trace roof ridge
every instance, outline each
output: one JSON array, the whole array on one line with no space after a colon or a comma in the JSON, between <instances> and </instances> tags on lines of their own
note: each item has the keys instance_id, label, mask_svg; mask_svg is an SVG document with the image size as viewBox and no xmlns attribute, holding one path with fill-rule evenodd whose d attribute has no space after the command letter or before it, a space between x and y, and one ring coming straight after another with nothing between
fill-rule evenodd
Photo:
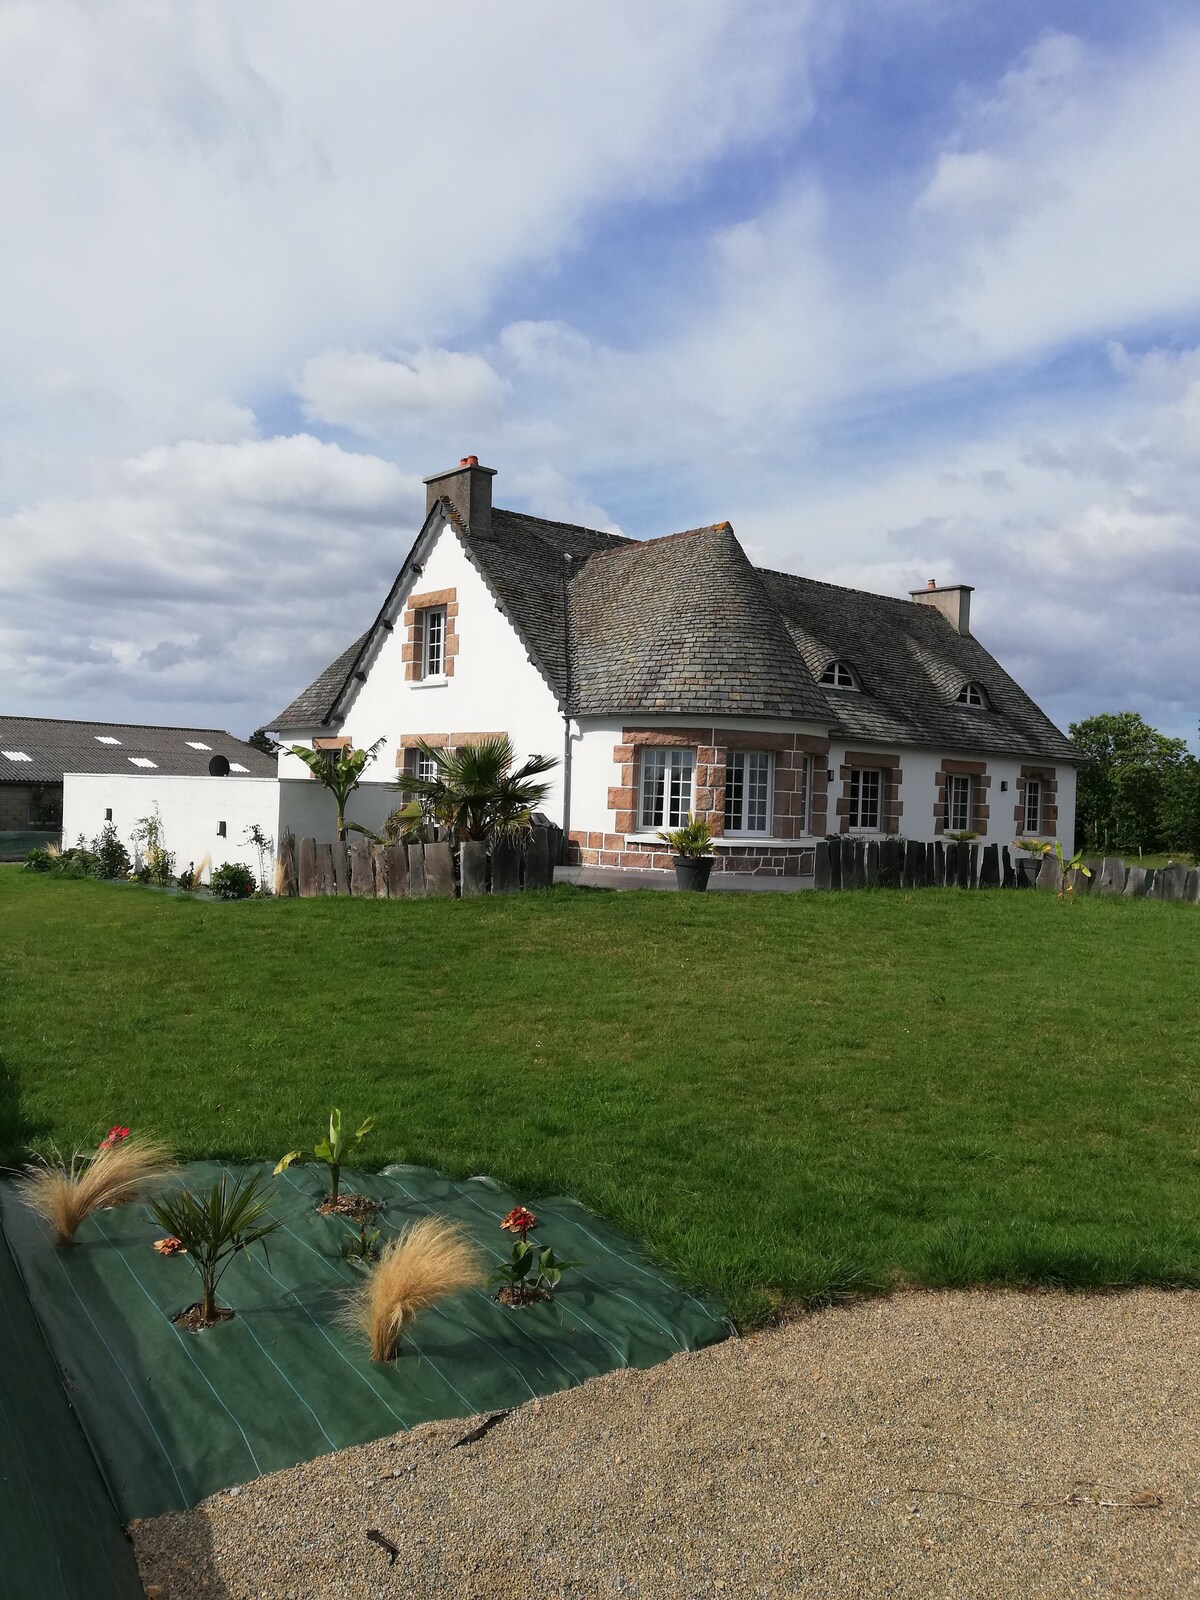
<instances>
[{"instance_id":1,"label":"roof ridge","mask_svg":"<svg viewBox=\"0 0 1200 1600\"><path fill-rule=\"evenodd\" d=\"M728 531L736 539L732 526L728 519L721 522L645 539L625 539L623 546L640 550L659 547L665 544L715 532ZM596 555L615 552L595 552Z\"/></svg>"},{"instance_id":2,"label":"roof ridge","mask_svg":"<svg viewBox=\"0 0 1200 1600\"><path fill-rule=\"evenodd\" d=\"M913 600L842 584L837 584L805 575L764 567L755 567L755 571L763 576L783 578L798 582L805 583L847 594L856 595L908 608L913 605Z\"/></svg>"},{"instance_id":3,"label":"roof ridge","mask_svg":"<svg viewBox=\"0 0 1200 1600\"><path fill-rule=\"evenodd\" d=\"M636 543L640 542L625 534L618 534L556 519L539 517L531 513L503 507L493 507L492 512L493 517L498 513L541 524L547 527L588 534L598 538L614 540L621 543Z\"/></svg>"},{"instance_id":4,"label":"roof ridge","mask_svg":"<svg viewBox=\"0 0 1200 1600\"><path fill-rule=\"evenodd\" d=\"M202 727L195 725L148 724L84 718L64 718L8 713L0 713L0 723L16 721L59 724L65 726L88 727L115 727L166 732L197 732L220 733L241 743L249 743L226 729L213 726Z\"/></svg>"}]
</instances>

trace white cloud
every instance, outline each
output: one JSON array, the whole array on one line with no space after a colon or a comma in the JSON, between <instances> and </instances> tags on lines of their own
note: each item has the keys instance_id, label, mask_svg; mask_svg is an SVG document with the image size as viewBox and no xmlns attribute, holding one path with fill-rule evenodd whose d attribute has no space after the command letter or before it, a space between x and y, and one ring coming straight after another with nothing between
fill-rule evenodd
<instances>
[{"instance_id":1,"label":"white cloud","mask_svg":"<svg viewBox=\"0 0 1200 1600\"><path fill-rule=\"evenodd\" d=\"M407 360L390 359L364 352L328 351L306 362L296 388L309 420L349 428L368 435L383 436L405 424L415 423L439 427L477 425L496 420L502 412L509 386L481 356L428 347L417 351Z\"/></svg>"}]
</instances>

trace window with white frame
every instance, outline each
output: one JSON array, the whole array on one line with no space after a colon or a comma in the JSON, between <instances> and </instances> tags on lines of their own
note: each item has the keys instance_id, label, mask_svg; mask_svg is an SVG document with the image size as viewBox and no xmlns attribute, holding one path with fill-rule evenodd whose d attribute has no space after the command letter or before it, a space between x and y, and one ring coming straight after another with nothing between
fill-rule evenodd
<instances>
[{"instance_id":1,"label":"window with white frame","mask_svg":"<svg viewBox=\"0 0 1200 1600\"><path fill-rule=\"evenodd\" d=\"M639 824L642 829L673 829L683 826L691 810L695 750L648 746L643 748L641 757Z\"/></svg>"},{"instance_id":2,"label":"window with white frame","mask_svg":"<svg viewBox=\"0 0 1200 1600\"><path fill-rule=\"evenodd\" d=\"M860 690L860 683L855 673L848 663L840 660L834 660L828 664L821 675L819 681L822 686L853 690Z\"/></svg>"},{"instance_id":3,"label":"window with white frame","mask_svg":"<svg viewBox=\"0 0 1200 1600\"><path fill-rule=\"evenodd\" d=\"M807 754L803 758L799 771L798 781L800 786L797 824L800 834L807 835L811 832L812 792L812 782L814 767L813 757Z\"/></svg>"},{"instance_id":4,"label":"window with white frame","mask_svg":"<svg viewBox=\"0 0 1200 1600\"><path fill-rule=\"evenodd\" d=\"M446 612L445 607L428 607L421 612L421 631L420 662L422 678L439 678L445 676Z\"/></svg>"},{"instance_id":5,"label":"window with white frame","mask_svg":"<svg viewBox=\"0 0 1200 1600\"><path fill-rule=\"evenodd\" d=\"M767 751L729 751L726 765L724 827L726 833L768 833L770 826L771 757Z\"/></svg>"},{"instance_id":6,"label":"window with white frame","mask_svg":"<svg viewBox=\"0 0 1200 1600\"><path fill-rule=\"evenodd\" d=\"M882 783L882 769L851 769L848 824L851 831L877 831L880 826Z\"/></svg>"},{"instance_id":7,"label":"window with white frame","mask_svg":"<svg viewBox=\"0 0 1200 1600\"><path fill-rule=\"evenodd\" d=\"M964 685L957 698L957 703L980 709L990 709L990 701L983 685L977 682L969 682Z\"/></svg>"},{"instance_id":8,"label":"window with white frame","mask_svg":"<svg viewBox=\"0 0 1200 1600\"><path fill-rule=\"evenodd\" d=\"M952 832L961 832L970 830L972 825L972 784L969 776L952 774L947 777L947 814L946 821L947 829Z\"/></svg>"},{"instance_id":9,"label":"window with white frame","mask_svg":"<svg viewBox=\"0 0 1200 1600\"><path fill-rule=\"evenodd\" d=\"M423 781L435 781L438 775L438 768L437 763L433 756L417 748L412 748L407 753L406 768L410 775L414 776Z\"/></svg>"},{"instance_id":10,"label":"window with white frame","mask_svg":"<svg viewBox=\"0 0 1200 1600\"><path fill-rule=\"evenodd\" d=\"M1036 779L1026 779L1024 793L1024 811L1023 830L1026 835L1038 835L1041 831L1041 781Z\"/></svg>"}]
</instances>

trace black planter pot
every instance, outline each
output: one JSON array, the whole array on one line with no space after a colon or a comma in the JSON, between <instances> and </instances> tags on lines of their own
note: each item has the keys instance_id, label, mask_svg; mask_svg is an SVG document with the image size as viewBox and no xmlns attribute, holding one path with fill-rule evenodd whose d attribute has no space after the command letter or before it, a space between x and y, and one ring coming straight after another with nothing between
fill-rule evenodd
<instances>
[{"instance_id":1,"label":"black planter pot","mask_svg":"<svg viewBox=\"0 0 1200 1600\"><path fill-rule=\"evenodd\" d=\"M715 858L711 856L699 857L676 856L672 858L676 874L678 890L700 892L706 890Z\"/></svg>"},{"instance_id":2,"label":"black planter pot","mask_svg":"<svg viewBox=\"0 0 1200 1600\"><path fill-rule=\"evenodd\" d=\"M1026 857L1017 858L1015 865L1017 870L1017 887L1034 889L1041 864L1040 860Z\"/></svg>"}]
</instances>

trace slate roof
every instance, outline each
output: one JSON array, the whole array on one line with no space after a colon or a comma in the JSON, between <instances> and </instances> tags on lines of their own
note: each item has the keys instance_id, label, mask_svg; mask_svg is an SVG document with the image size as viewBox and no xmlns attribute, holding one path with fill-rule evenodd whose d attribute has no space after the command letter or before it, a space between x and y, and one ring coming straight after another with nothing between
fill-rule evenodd
<instances>
[{"instance_id":1,"label":"slate roof","mask_svg":"<svg viewBox=\"0 0 1200 1600\"><path fill-rule=\"evenodd\" d=\"M863 742L991 751L1040 759L1078 760L1074 747L974 637L960 635L936 608L752 566L728 522L644 542L495 508L489 534L467 529L449 501L440 500L425 526L440 512L450 519L472 561L563 707L570 715L691 714L804 720ZM278 730L339 724L356 674L366 670L404 591L419 537L374 624L268 726ZM821 689L816 681L832 659L845 660L859 675L863 692ZM967 681L982 682L992 703L989 711L955 704Z\"/></svg>"},{"instance_id":2,"label":"slate roof","mask_svg":"<svg viewBox=\"0 0 1200 1600\"><path fill-rule=\"evenodd\" d=\"M727 523L629 545L593 557L583 567L572 585L570 615L572 687L571 708L578 715L636 712L758 716L828 721L828 710L765 587Z\"/></svg>"},{"instance_id":3,"label":"slate roof","mask_svg":"<svg viewBox=\"0 0 1200 1600\"><path fill-rule=\"evenodd\" d=\"M974 636L962 636L935 607L764 569L759 574L769 595L785 620L797 649L816 679L834 658L848 663L859 676L863 691L826 689L822 692L838 729L847 736L874 743L907 743L950 749L974 749L1073 761L1079 753ZM955 703L966 682L981 682L992 704L989 711Z\"/></svg>"},{"instance_id":4,"label":"slate roof","mask_svg":"<svg viewBox=\"0 0 1200 1600\"><path fill-rule=\"evenodd\" d=\"M211 758L218 753L248 769L242 774L231 772L229 776L275 776L276 760L222 730L152 726L26 717L0 716L0 783L61 783L65 772L128 774L155 770L164 775L207 775ZM133 765L132 756L153 761L154 768ZM29 761L12 760L2 752L22 753ZM203 750L192 749L189 740L209 746ZM98 742L101 736L120 741L116 744Z\"/></svg>"}]
</instances>

